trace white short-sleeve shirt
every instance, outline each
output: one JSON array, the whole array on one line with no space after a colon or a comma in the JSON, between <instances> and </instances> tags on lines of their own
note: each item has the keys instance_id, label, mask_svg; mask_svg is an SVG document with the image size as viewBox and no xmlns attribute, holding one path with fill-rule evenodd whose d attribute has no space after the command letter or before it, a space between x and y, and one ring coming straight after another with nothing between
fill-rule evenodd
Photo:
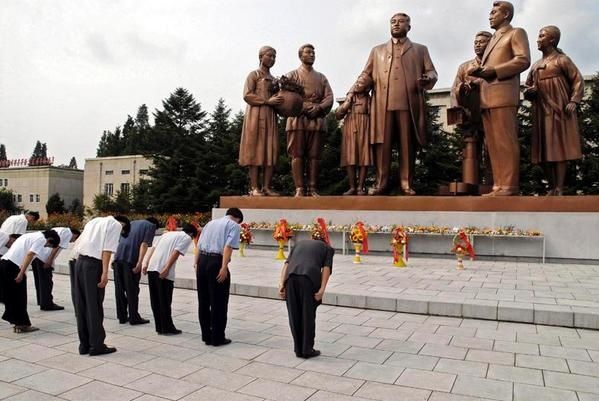
<instances>
[{"instance_id":1,"label":"white short-sleeve shirt","mask_svg":"<svg viewBox=\"0 0 599 401\"><path fill-rule=\"evenodd\" d=\"M103 251L108 251L112 253L116 252L122 229L122 224L111 216L105 217L98 217L91 220L84 226L84 230L76 243L75 255L81 255L95 258L101 260Z\"/></svg>"},{"instance_id":2,"label":"white short-sleeve shirt","mask_svg":"<svg viewBox=\"0 0 599 401\"><path fill-rule=\"evenodd\" d=\"M8 252L1 258L4 260L9 260L18 266L20 266L28 253L33 252L37 257L43 250L47 241L42 232L34 232L22 235L16 240L8 250Z\"/></svg>"},{"instance_id":3,"label":"white short-sleeve shirt","mask_svg":"<svg viewBox=\"0 0 599 401\"><path fill-rule=\"evenodd\" d=\"M169 258L174 251L178 252L182 255L185 255L192 242L192 238L187 234L181 231L173 231L171 232L165 232L154 246L155 247L148 264L148 271L160 272L166 264ZM169 271L167 279L173 281L175 280L175 273L176 261Z\"/></svg>"},{"instance_id":4,"label":"white short-sleeve shirt","mask_svg":"<svg viewBox=\"0 0 599 401\"><path fill-rule=\"evenodd\" d=\"M9 235L1 231L0 232L0 254L3 254L2 249L4 249L10 238Z\"/></svg>"},{"instance_id":5,"label":"white short-sleeve shirt","mask_svg":"<svg viewBox=\"0 0 599 401\"><path fill-rule=\"evenodd\" d=\"M19 215L14 215L10 216L4 221L0 227L0 231L10 235L11 234L25 234L27 229L28 222L24 213Z\"/></svg>"},{"instance_id":6,"label":"white short-sleeve shirt","mask_svg":"<svg viewBox=\"0 0 599 401\"><path fill-rule=\"evenodd\" d=\"M60 238L59 249L67 249L69 245L72 235L70 228L64 227L55 227L51 229L58 234ZM37 256L38 259L43 262L47 262L49 258L52 251L52 248L45 247Z\"/></svg>"}]
</instances>

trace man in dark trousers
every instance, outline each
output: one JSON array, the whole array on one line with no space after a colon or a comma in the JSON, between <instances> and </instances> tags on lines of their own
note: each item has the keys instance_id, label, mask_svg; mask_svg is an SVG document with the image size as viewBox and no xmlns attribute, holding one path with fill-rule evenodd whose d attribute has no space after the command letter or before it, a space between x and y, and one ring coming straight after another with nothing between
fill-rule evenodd
<instances>
[{"instance_id":1,"label":"man in dark trousers","mask_svg":"<svg viewBox=\"0 0 599 401\"><path fill-rule=\"evenodd\" d=\"M79 341L79 351L81 355L88 354L92 356L116 352L116 348L107 346L104 342L106 336L103 324L104 313L103 304L106 286L108 282L108 270L112 254L116 252L121 235L126 237L130 228L130 223L127 217L123 216L95 217L87 223L75 246L74 252L76 257L76 261L73 267L74 278L73 276L72 296L74 303Z\"/></svg>"},{"instance_id":2,"label":"man in dark trousers","mask_svg":"<svg viewBox=\"0 0 599 401\"><path fill-rule=\"evenodd\" d=\"M294 341L294 350L297 357L304 358L310 358L320 355L320 351L314 349L316 309L321 303L332 269L334 250L328 243L328 235L317 235L312 237L320 239L300 240L292 249L281 273L281 280L279 286L279 293L281 298L286 300L290 327Z\"/></svg>"},{"instance_id":3,"label":"man in dark trousers","mask_svg":"<svg viewBox=\"0 0 599 401\"><path fill-rule=\"evenodd\" d=\"M68 249L70 243L76 241L80 234L79 230L66 227L55 227L51 229L59 235L60 242L57 248L44 248L32 262L32 269L34 276L34 280L36 292L37 303L42 311L53 311L62 310L65 308L54 303L52 292L53 288L53 277L54 263L59 253L64 249Z\"/></svg>"},{"instance_id":4,"label":"man in dark trousers","mask_svg":"<svg viewBox=\"0 0 599 401\"><path fill-rule=\"evenodd\" d=\"M230 285L230 274L228 268L233 249L238 249L240 237L240 224L243 220L243 214L239 208L229 208L224 217L210 221L203 229L200 237L198 246L199 250L195 264L196 270L198 298L199 305L198 312L203 341L208 345L218 346L228 344L232 341L225 336Z\"/></svg>"},{"instance_id":5,"label":"man in dark trousers","mask_svg":"<svg viewBox=\"0 0 599 401\"><path fill-rule=\"evenodd\" d=\"M139 294L139 284L141 276L142 263L149 247L151 247L159 223L157 219L153 217L149 217L143 220L135 220L131 222L131 228L128 236L120 240L113 262L116 308L118 321L122 324L129 322L131 325L135 325L149 323L149 320L141 317L138 312Z\"/></svg>"}]
</instances>

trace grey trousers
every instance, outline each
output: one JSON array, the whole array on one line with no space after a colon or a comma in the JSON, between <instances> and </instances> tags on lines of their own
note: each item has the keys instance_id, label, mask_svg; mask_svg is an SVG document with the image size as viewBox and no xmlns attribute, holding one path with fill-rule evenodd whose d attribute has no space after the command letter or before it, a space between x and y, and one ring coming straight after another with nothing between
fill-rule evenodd
<instances>
[{"instance_id":1,"label":"grey trousers","mask_svg":"<svg viewBox=\"0 0 599 401\"><path fill-rule=\"evenodd\" d=\"M103 326L104 311L103 310L103 302L106 289L98 287L102 273L102 262L98 259L86 256L80 255L77 260L73 269L74 275L73 280L72 293L77 321L77 326L80 345L80 349L84 349L88 348L91 350L103 348L106 335Z\"/></svg>"}]
</instances>

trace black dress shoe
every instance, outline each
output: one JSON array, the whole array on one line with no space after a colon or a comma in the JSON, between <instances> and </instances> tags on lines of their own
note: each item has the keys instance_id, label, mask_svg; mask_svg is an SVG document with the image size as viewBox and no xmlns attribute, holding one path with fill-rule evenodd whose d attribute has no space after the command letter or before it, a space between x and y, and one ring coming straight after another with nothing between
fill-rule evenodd
<instances>
[{"instance_id":1,"label":"black dress shoe","mask_svg":"<svg viewBox=\"0 0 599 401\"><path fill-rule=\"evenodd\" d=\"M98 349L90 349L89 351L89 355L91 356L95 356L113 353L117 351L118 350L114 347L109 347L105 345L102 348Z\"/></svg>"},{"instance_id":2,"label":"black dress shoe","mask_svg":"<svg viewBox=\"0 0 599 401\"><path fill-rule=\"evenodd\" d=\"M64 310L64 307L56 304L53 304L47 307L41 307L40 309L43 311L53 311Z\"/></svg>"},{"instance_id":3,"label":"black dress shoe","mask_svg":"<svg viewBox=\"0 0 599 401\"><path fill-rule=\"evenodd\" d=\"M128 318L126 319L119 319L119 323L121 324L125 324L129 322Z\"/></svg>"},{"instance_id":4,"label":"black dress shoe","mask_svg":"<svg viewBox=\"0 0 599 401\"><path fill-rule=\"evenodd\" d=\"M140 319L132 320L131 320L128 322L132 325L137 325L146 324L150 322L150 320L141 318Z\"/></svg>"},{"instance_id":5,"label":"black dress shoe","mask_svg":"<svg viewBox=\"0 0 599 401\"><path fill-rule=\"evenodd\" d=\"M300 358L304 358L303 354L299 352L295 352L296 357Z\"/></svg>"},{"instance_id":6,"label":"black dress shoe","mask_svg":"<svg viewBox=\"0 0 599 401\"><path fill-rule=\"evenodd\" d=\"M213 342L212 345L215 346L220 346L229 344L233 341L231 340L226 338L219 342Z\"/></svg>"},{"instance_id":7,"label":"black dress shoe","mask_svg":"<svg viewBox=\"0 0 599 401\"><path fill-rule=\"evenodd\" d=\"M318 350L312 349L312 350L307 352L303 354L303 358L307 358L305 359L316 357L320 355L322 353Z\"/></svg>"},{"instance_id":8,"label":"black dress shoe","mask_svg":"<svg viewBox=\"0 0 599 401\"><path fill-rule=\"evenodd\" d=\"M164 331L160 334L165 335L177 335L182 334L182 331L178 329L170 329L172 330Z\"/></svg>"},{"instance_id":9,"label":"black dress shoe","mask_svg":"<svg viewBox=\"0 0 599 401\"><path fill-rule=\"evenodd\" d=\"M80 345L78 350L80 355L84 355L89 354L90 348L89 350L89 346L84 346Z\"/></svg>"}]
</instances>

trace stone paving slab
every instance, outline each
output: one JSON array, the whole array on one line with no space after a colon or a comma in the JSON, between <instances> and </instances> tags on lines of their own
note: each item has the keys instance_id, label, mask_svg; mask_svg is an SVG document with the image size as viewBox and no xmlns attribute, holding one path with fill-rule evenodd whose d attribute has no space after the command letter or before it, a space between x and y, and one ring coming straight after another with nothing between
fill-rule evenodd
<instances>
[{"instance_id":1,"label":"stone paving slab","mask_svg":"<svg viewBox=\"0 0 599 401\"><path fill-rule=\"evenodd\" d=\"M323 351L323 356L308 360L295 358L283 301L234 295L230 299L227 335L234 343L223 347L209 347L200 341L196 291L180 289L174 291L173 310L175 325L185 332L179 336L157 336L153 324L134 326L118 323L114 307L114 286L109 283L104 303L107 344L119 346L116 353L99 357L79 356L68 276L55 275L55 301L67 308L62 312L41 312L30 294L28 307L32 322L41 329L32 334L14 334L7 323L0 322L0 399L15 401L105 400L124 401L204 400L249 401L392 401L396 400L449 401L599 401L599 331L532 324L424 315L327 305L319 306L317 314L316 347ZM151 319L147 286L141 285L140 314ZM28 279L28 293L33 294L33 281Z\"/></svg>"},{"instance_id":2,"label":"stone paving slab","mask_svg":"<svg viewBox=\"0 0 599 401\"><path fill-rule=\"evenodd\" d=\"M570 327L599 329L599 266L568 264L547 264L501 261L465 261L466 270L455 270L456 261L452 259L411 258L406 269L393 267L391 256L362 255L363 263L359 265L352 263L353 255L335 255L333 272L324 300L324 304L387 311L518 322ZM239 295L276 299L280 270L283 263L274 259L275 251L250 248L246 250L246 257L241 257L236 253L231 264L232 280L231 293ZM196 282L193 267L193 257L190 253L178 261L176 284L177 288L196 289ZM66 261L66 251L59 256L57 272L62 273L68 272Z\"/></svg>"}]
</instances>

